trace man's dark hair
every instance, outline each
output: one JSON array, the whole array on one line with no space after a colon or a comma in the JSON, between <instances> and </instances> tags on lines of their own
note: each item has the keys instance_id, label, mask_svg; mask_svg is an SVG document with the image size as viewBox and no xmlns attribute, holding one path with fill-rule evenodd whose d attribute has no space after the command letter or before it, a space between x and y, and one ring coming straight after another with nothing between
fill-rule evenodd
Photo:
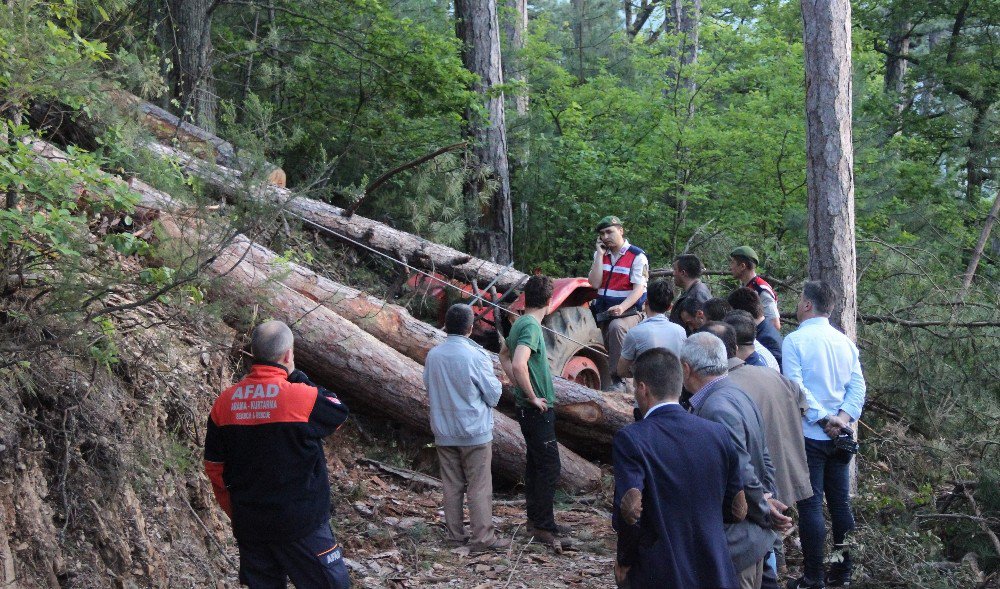
<instances>
[{"instance_id":1,"label":"man's dark hair","mask_svg":"<svg viewBox=\"0 0 1000 589\"><path fill-rule=\"evenodd\" d=\"M741 310L735 310L727 314L724 319L725 323L729 324L735 330L736 343L739 345L751 345L755 342L756 328L755 322L748 312Z\"/></svg>"},{"instance_id":2,"label":"man's dark hair","mask_svg":"<svg viewBox=\"0 0 1000 589\"><path fill-rule=\"evenodd\" d=\"M808 281L804 284L802 295L805 299L811 302L817 314L822 315L829 315L833 308L835 294L830 286L826 282L819 280L814 281Z\"/></svg>"},{"instance_id":3,"label":"man's dark hair","mask_svg":"<svg viewBox=\"0 0 1000 589\"><path fill-rule=\"evenodd\" d=\"M722 321L726 314L730 312L732 308L728 302L724 299L716 297L708 300L704 303L704 313L707 320L712 321Z\"/></svg>"},{"instance_id":4,"label":"man's dark hair","mask_svg":"<svg viewBox=\"0 0 1000 589\"><path fill-rule=\"evenodd\" d=\"M701 260L696 255L690 254L683 254L674 259L677 265L679 270L683 270L690 278L699 278L703 272Z\"/></svg>"},{"instance_id":5,"label":"man's dark hair","mask_svg":"<svg viewBox=\"0 0 1000 589\"><path fill-rule=\"evenodd\" d=\"M742 287L736 289L729 295L727 299L733 310L742 310L747 312L755 319L764 316L763 308L758 293L750 288Z\"/></svg>"},{"instance_id":6,"label":"man's dark hair","mask_svg":"<svg viewBox=\"0 0 1000 589\"><path fill-rule=\"evenodd\" d=\"M677 355L670 351L662 348L653 348L637 356L632 368L633 376L635 383L645 383L654 399L661 400L674 400L679 399L682 388L683 374L680 361Z\"/></svg>"},{"instance_id":7,"label":"man's dark hair","mask_svg":"<svg viewBox=\"0 0 1000 589\"><path fill-rule=\"evenodd\" d=\"M546 275L532 275L527 282L524 289L525 299L525 307L533 309L542 308L548 304L552 296L554 280Z\"/></svg>"},{"instance_id":8,"label":"man's dark hair","mask_svg":"<svg viewBox=\"0 0 1000 589\"><path fill-rule=\"evenodd\" d=\"M461 335L465 336L469 333L473 324L474 316L473 309L469 305L461 303L455 303L447 310L445 320L445 333L450 334Z\"/></svg>"},{"instance_id":9,"label":"man's dark hair","mask_svg":"<svg viewBox=\"0 0 1000 589\"><path fill-rule=\"evenodd\" d=\"M740 255L731 255L732 258L738 262L746 265L751 270L755 269L757 265L754 260L746 256Z\"/></svg>"},{"instance_id":10,"label":"man's dark hair","mask_svg":"<svg viewBox=\"0 0 1000 589\"><path fill-rule=\"evenodd\" d=\"M700 311L705 312L705 303L699 300L695 297L686 297L681 301L679 311L684 312L693 317Z\"/></svg>"},{"instance_id":11,"label":"man's dark hair","mask_svg":"<svg viewBox=\"0 0 1000 589\"><path fill-rule=\"evenodd\" d=\"M657 313L665 313L670 307L673 296L673 286L668 280L661 279L650 282L647 292L647 301L652 312Z\"/></svg>"},{"instance_id":12,"label":"man's dark hair","mask_svg":"<svg viewBox=\"0 0 1000 589\"><path fill-rule=\"evenodd\" d=\"M737 336L732 326L727 323L720 321L712 321L705 324L698 332L708 332L720 338L725 346L727 358L732 358L736 356L737 348Z\"/></svg>"}]
</instances>

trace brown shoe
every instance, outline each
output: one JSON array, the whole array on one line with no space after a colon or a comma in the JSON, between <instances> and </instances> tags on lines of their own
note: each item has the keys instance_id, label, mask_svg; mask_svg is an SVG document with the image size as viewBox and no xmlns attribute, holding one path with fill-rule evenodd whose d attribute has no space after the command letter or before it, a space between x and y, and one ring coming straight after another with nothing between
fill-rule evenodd
<instances>
[{"instance_id":1,"label":"brown shoe","mask_svg":"<svg viewBox=\"0 0 1000 589\"><path fill-rule=\"evenodd\" d=\"M469 552L472 554L490 552L501 552L505 551L510 547L511 543L509 540L501 538L496 538L492 543L488 544L474 543L470 544Z\"/></svg>"},{"instance_id":2,"label":"brown shoe","mask_svg":"<svg viewBox=\"0 0 1000 589\"><path fill-rule=\"evenodd\" d=\"M572 529L568 526L556 524L556 532L554 532L556 535L562 537L571 535ZM534 535L536 529L530 521L525 524L526 533L530 536Z\"/></svg>"},{"instance_id":3,"label":"brown shoe","mask_svg":"<svg viewBox=\"0 0 1000 589\"><path fill-rule=\"evenodd\" d=\"M549 531L543 530L534 530L532 535L535 540L541 544L549 546L557 554L562 554L563 550L563 546L561 540L556 535Z\"/></svg>"}]
</instances>

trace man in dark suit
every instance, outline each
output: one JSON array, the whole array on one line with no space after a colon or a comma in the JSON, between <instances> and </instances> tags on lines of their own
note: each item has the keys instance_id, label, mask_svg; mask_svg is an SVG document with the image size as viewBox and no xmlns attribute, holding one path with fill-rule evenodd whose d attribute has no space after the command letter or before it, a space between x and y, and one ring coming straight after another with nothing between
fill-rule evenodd
<instances>
[{"instance_id":1,"label":"man in dark suit","mask_svg":"<svg viewBox=\"0 0 1000 589\"><path fill-rule=\"evenodd\" d=\"M654 348L640 355L633 366L636 400L643 419L620 430L613 439L613 458L615 478L613 525L618 533L618 551L615 573L618 586L631 588L738 589L739 583L728 548L724 522L735 522L745 517L746 509L739 469L739 456L724 427L689 414L679 405L682 377L680 361L676 355L662 348Z\"/></svg>"}]
</instances>

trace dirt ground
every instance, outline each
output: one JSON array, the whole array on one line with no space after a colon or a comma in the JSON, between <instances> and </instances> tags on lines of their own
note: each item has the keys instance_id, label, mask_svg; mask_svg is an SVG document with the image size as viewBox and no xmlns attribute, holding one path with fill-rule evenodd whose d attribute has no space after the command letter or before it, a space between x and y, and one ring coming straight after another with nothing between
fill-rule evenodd
<instances>
[{"instance_id":1,"label":"dirt ground","mask_svg":"<svg viewBox=\"0 0 1000 589\"><path fill-rule=\"evenodd\" d=\"M494 520L499 535L513 542L506 552L470 555L468 547L456 547L447 543L445 538L441 490L431 484L408 480L386 470L374 462L358 458L357 448L362 447L350 432L338 439L334 436L328 458L334 489L334 532L345 548L345 556L356 586L367 588L386 587L475 588L608 587L614 584L612 570L615 551L615 535L610 523L610 500L602 494L576 498L557 494L557 521L572 528L573 546L560 555L530 539L524 531L525 514L523 496L513 489L494 494ZM421 470L435 472L432 467Z\"/></svg>"}]
</instances>

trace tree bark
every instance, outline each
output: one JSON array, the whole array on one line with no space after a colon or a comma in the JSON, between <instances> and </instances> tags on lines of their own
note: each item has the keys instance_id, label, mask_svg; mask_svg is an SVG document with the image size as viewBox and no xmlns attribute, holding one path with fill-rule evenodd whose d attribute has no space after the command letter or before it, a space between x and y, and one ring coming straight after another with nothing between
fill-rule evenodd
<instances>
[{"instance_id":1,"label":"tree bark","mask_svg":"<svg viewBox=\"0 0 1000 589\"><path fill-rule=\"evenodd\" d=\"M856 272L852 127L851 33L849 0L801 0L804 26L806 87L809 278L823 280L831 286L836 295L831 321L853 340L856 336Z\"/></svg>"},{"instance_id":2,"label":"tree bark","mask_svg":"<svg viewBox=\"0 0 1000 589\"><path fill-rule=\"evenodd\" d=\"M212 43L211 39L212 13L216 4L214 0L166 0L173 45L174 66L178 75L172 94L181 104L180 116L192 121L199 126L210 130L215 129L217 100L212 69Z\"/></svg>"},{"instance_id":3,"label":"tree bark","mask_svg":"<svg viewBox=\"0 0 1000 589\"><path fill-rule=\"evenodd\" d=\"M210 267L218 281L209 292L211 299L227 302L226 322L238 329L248 329L250 319L239 310L254 309L265 303L268 316L285 321L292 327L296 337L296 362L316 380L334 390L348 405L389 417L425 435L432 435L429 425L429 408L423 383L421 366L340 315L284 284L276 282L245 258L246 248L236 243L218 251ZM517 481L523 476L525 465L525 445L516 421L498 412L494 412L493 468L505 479ZM593 488L600 484L600 468L559 444L562 467L559 484L565 489L577 491ZM212 238L203 230L192 233L168 216L161 214L160 220L166 234L176 242L193 239L193 248ZM142 206L159 211L169 197L141 183L133 182L132 187L143 197Z\"/></svg>"},{"instance_id":4,"label":"tree bark","mask_svg":"<svg viewBox=\"0 0 1000 589\"><path fill-rule=\"evenodd\" d=\"M515 110L518 116L524 116L528 113L529 97L525 84L526 80L519 56L525 46L525 37L528 23L527 0L505 0L506 10L504 28L509 52L502 55L504 79L510 82L516 82L522 85L514 97Z\"/></svg>"},{"instance_id":5,"label":"tree bark","mask_svg":"<svg viewBox=\"0 0 1000 589\"><path fill-rule=\"evenodd\" d=\"M151 143L146 146L154 154L178 163L186 174L197 178L227 198L237 201L252 201L276 206L319 226L330 230L346 241L354 241L418 268L440 273L467 282L477 281L483 286L495 280L497 289L503 292L522 286L529 276L516 270L427 240L358 215L349 216L342 208L303 197L296 196L289 189L270 185L244 182L238 171L222 166L213 165L179 150L156 143Z\"/></svg>"},{"instance_id":6,"label":"tree bark","mask_svg":"<svg viewBox=\"0 0 1000 589\"><path fill-rule=\"evenodd\" d=\"M467 237L468 251L479 257L505 265L512 260L512 245L513 225L508 165L504 95L495 88L503 84L498 17L496 0L455 0L456 32L462 43L462 56L465 67L478 76L474 89L482 97L484 112L480 113L470 108L465 111L466 133L471 143L472 173L464 186L465 200L471 222Z\"/></svg>"}]
</instances>

